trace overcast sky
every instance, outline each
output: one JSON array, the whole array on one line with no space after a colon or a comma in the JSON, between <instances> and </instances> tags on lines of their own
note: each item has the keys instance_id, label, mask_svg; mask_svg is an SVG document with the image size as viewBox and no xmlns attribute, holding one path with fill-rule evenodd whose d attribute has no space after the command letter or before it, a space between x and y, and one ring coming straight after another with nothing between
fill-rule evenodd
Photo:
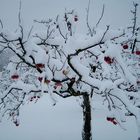
<instances>
[{"instance_id":1,"label":"overcast sky","mask_svg":"<svg viewBox=\"0 0 140 140\"><path fill-rule=\"evenodd\" d=\"M65 9L69 10L74 9L78 12L80 20L84 19L86 15L86 9L88 4L88 0L22 0L22 16L25 25L32 25L32 21L35 19L47 19L51 17L57 17L55 16L62 13L66 10ZM110 25L114 27L122 27L128 25L129 21L130 21L131 17L130 9L132 8L132 2L133 0L91 0L90 9L90 24L95 24L97 21L101 13L103 4L105 4L105 11L103 19L101 23L102 27L104 25ZM0 17L6 27L16 27L18 23L18 16L19 4L19 0L0 0ZM135 0L139 3L140 3L140 0ZM139 8L139 14L140 12L140 6Z\"/></svg>"},{"instance_id":2,"label":"overcast sky","mask_svg":"<svg viewBox=\"0 0 140 140\"><path fill-rule=\"evenodd\" d=\"M82 116L81 117L82 112L80 107L78 103L73 99L63 100L61 99L56 107L52 107L47 95L38 103L26 106L24 108L21 112L21 127L17 128L9 121L4 120L0 125L0 140L62 140L81 140ZM74 9L78 12L80 20L83 21L86 15L86 8L88 4L88 0L22 0L22 17L24 21L24 25L28 28L32 25L34 19L47 19L51 17L56 17L56 15L61 14L65 11L65 9L69 10ZM96 24L97 21L101 13L103 4L105 4L105 11L104 16L101 23L101 27L104 27L106 25L110 25L114 28L126 27L129 23L131 16L130 10L133 6L132 0L91 0L90 11L90 24ZM124 131L118 127L115 127L111 125L100 125L105 123L103 116L96 115L96 122L94 119L94 127L93 131L96 140L126 140L133 140L137 137L135 125L132 122L128 124L128 131ZM0 0L0 19L2 20L5 27L10 29L15 30L18 24L19 0ZM140 0L136 0L140 4ZM139 20L139 25L140 23L140 17ZM140 6L139 9L140 12Z\"/></svg>"}]
</instances>

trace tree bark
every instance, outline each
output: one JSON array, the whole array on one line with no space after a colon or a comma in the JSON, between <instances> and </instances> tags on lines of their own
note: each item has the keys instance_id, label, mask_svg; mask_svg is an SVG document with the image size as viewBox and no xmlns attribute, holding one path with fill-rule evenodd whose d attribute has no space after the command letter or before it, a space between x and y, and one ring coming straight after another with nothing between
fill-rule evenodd
<instances>
[{"instance_id":1,"label":"tree bark","mask_svg":"<svg viewBox=\"0 0 140 140\"><path fill-rule=\"evenodd\" d=\"M83 110L83 123L84 121L83 125L82 138L82 140L92 140L91 125L91 108L89 96L90 95L86 94L84 95L83 96L83 106L82 104Z\"/></svg>"}]
</instances>

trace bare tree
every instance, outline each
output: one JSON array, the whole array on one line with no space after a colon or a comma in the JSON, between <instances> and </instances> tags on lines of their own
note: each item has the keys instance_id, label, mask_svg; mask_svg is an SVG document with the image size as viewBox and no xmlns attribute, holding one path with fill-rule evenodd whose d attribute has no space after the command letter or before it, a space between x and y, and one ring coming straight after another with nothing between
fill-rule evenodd
<instances>
[{"instance_id":1,"label":"bare tree","mask_svg":"<svg viewBox=\"0 0 140 140\"><path fill-rule=\"evenodd\" d=\"M107 116L107 121L111 122L115 125L120 125L121 128L127 116L135 116L139 131L140 131L140 103L139 105L140 98L139 94L140 86L139 77L140 79L139 67L138 63L140 54L138 50L132 53L131 44L135 43L131 35L136 33L139 28L133 27L131 31L129 29L119 30L111 30L109 25L103 31L95 30L101 20L104 12L104 5L103 7L102 13L93 31L88 22L89 7L87 11L87 27L91 34L85 34L80 38L75 30L78 22L80 23L79 16L74 10L64 13L64 18L58 15L56 19L49 19L45 21L35 20L35 24L40 24L46 28L46 31L36 32L32 27L26 37L23 29L21 18L19 11L19 26L16 32L11 33L1 29L0 34L0 44L1 50L7 49L11 50L14 54L11 58L7 68L2 73L0 80L0 113L2 117L8 115L16 126L20 125L18 119L19 113L21 107L27 100L31 102L39 100L43 95L45 93L49 94L55 106L56 102L55 95L61 96L63 98L67 98L73 96L81 96L83 99L83 104L81 105L83 109L83 118L84 122L82 136L83 140L92 140L91 127L91 108L90 99L96 94L100 95L107 104L107 106L111 114ZM135 72L131 70L135 68ZM138 46L138 43L134 45ZM3 27L2 21L1 26Z\"/></svg>"}]
</instances>

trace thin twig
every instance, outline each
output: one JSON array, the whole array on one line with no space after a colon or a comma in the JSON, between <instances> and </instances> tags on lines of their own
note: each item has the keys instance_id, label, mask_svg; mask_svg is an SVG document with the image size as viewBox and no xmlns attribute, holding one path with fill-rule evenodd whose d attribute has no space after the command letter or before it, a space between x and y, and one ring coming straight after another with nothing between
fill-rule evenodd
<instances>
[{"instance_id":1,"label":"thin twig","mask_svg":"<svg viewBox=\"0 0 140 140\"><path fill-rule=\"evenodd\" d=\"M33 26L32 26L27 37L27 41L28 40L30 36L33 29Z\"/></svg>"},{"instance_id":2,"label":"thin twig","mask_svg":"<svg viewBox=\"0 0 140 140\"><path fill-rule=\"evenodd\" d=\"M102 12L100 17L97 23L96 22L96 27L97 27L103 17L104 13L105 5L103 4Z\"/></svg>"},{"instance_id":3,"label":"thin twig","mask_svg":"<svg viewBox=\"0 0 140 140\"><path fill-rule=\"evenodd\" d=\"M109 29L110 26L108 24L106 30L104 33L102 37L100 42L102 42L106 34Z\"/></svg>"},{"instance_id":4,"label":"thin twig","mask_svg":"<svg viewBox=\"0 0 140 140\"><path fill-rule=\"evenodd\" d=\"M89 24L89 14L90 4L90 0L89 0L87 9L86 10L87 14L86 18L86 22L89 32L92 38L93 34L92 30Z\"/></svg>"},{"instance_id":5,"label":"thin twig","mask_svg":"<svg viewBox=\"0 0 140 140\"><path fill-rule=\"evenodd\" d=\"M3 30L3 24L1 18L0 20L0 24Z\"/></svg>"},{"instance_id":6,"label":"thin twig","mask_svg":"<svg viewBox=\"0 0 140 140\"><path fill-rule=\"evenodd\" d=\"M20 0L19 7L19 11L18 15L19 27L21 24L21 3L22 5L21 1L22 0Z\"/></svg>"}]
</instances>

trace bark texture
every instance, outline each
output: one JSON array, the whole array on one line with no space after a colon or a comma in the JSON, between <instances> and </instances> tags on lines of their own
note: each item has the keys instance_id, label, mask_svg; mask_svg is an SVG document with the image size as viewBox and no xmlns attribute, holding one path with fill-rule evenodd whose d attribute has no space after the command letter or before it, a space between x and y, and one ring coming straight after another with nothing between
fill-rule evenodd
<instances>
[{"instance_id":1,"label":"bark texture","mask_svg":"<svg viewBox=\"0 0 140 140\"><path fill-rule=\"evenodd\" d=\"M82 135L82 140L92 140L91 127L91 111L90 98L88 94L84 94L86 95L83 95L83 107L82 105L83 109L83 123L84 121Z\"/></svg>"}]
</instances>

